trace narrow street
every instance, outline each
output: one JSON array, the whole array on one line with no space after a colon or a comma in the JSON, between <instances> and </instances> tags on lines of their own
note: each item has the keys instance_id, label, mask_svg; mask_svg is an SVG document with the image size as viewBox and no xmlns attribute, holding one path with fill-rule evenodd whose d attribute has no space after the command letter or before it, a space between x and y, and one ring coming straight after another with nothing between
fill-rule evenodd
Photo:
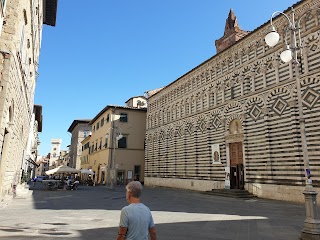
<instances>
[{"instance_id":1,"label":"narrow street","mask_svg":"<svg viewBox=\"0 0 320 240\"><path fill-rule=\"evenodd\" d=\"M158 239L163 240L201 239L220 240L247 240L251 239L268 240L275 239L279 240L298 239L304 222L305 211L303 205L262 199L256 199L242 200L208 195L197 192L173 189L159 188L145 188L141 201L146 204L152 211L157 230ZM81 186L78 191L64 191L30 190L26 196L19 196L6 205L0 205L0 238L5 240L32 239L74 239L107 240L116 239L121 208L127 204L125 198L125 187L118 187L113 191L104 186L88 187Z\"/></svg>"}]
</instances>

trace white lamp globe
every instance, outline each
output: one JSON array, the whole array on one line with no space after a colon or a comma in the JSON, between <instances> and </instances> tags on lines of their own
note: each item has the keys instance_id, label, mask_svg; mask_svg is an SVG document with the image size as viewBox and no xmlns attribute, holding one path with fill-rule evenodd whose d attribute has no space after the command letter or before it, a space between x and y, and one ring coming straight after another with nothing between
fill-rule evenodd
<instances>
[{"instance_id":1,"label":"white lamp globe","mask_svg":"<svg viewBox=\"0 0 320 240\"><path fill-rule=\"evenodd\" d=\"M124 137L122 136L124 135L120 134L115 138L118 140L122 139Z\"/></svg>"},{"instance_id":2,"label":"white lamp globe","mask_svg":"<svg viewBox=\"0 0 320 240\"><path fill-rule=\"evenodd\" d=\"M286 48L280 55L281 60L286 63L290 61L291 61L292 57L292 52L289 47L288 45Z\"/></svg>"},{"instance_id":3,"label":"white lamp globe","mask_svg":"<svg viewBox=\"0 0 320 240\"><path fill-rule=\"evenodd\" d=\"M278 42L280 38L279 34L274 30L274 31L269 32L265 37L265 41L267 45L271 47L275 46Z\"/></svg>"}]
</instances>

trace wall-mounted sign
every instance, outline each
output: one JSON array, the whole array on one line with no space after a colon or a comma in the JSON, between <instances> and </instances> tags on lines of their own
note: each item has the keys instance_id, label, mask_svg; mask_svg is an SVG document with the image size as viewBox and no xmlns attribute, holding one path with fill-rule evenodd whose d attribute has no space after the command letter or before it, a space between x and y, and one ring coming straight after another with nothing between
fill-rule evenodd
<instances>
[{"instance_id":1,"label":"wall-mounted sign","mask_svg":"<svg viewBox=\"0 0 320 240\"><path fill-rule=\"evenodd\" d=\"M225 189L230 189L230 167L225 167Z\"/></svg>"},{"instance_id":2,"label":"wall-mounted sign","mask_svg":"<svg viewBox=\"0 0 320 240\"><path fill-rule=\"evenodd\" d=\"M211 144L212 156L212 163L215 164L219 164L221 163L220 150L219 144L213 144L212 146Z\"/></svg>"},{"instance_id":3,"label":"wall-mounted sign","mask_svg":"<svg viewBox=\"0 0 320 240\"><path fill-rule=\"evenodd\" d=\"M127 173L127 179L132 179L133 171L129 170Z\"/></svg>"}]
</instances>

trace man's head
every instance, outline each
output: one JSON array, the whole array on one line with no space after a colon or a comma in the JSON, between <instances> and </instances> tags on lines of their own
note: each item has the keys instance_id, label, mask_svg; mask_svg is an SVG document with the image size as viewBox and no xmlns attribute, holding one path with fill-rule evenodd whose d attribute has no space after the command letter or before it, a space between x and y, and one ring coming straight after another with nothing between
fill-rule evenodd
<instances>
[{"instance_id":1,"label":"man's head","mask_svg":"<svg viewBox=\"0 0 320 240\"><path fill-rule=\"evenodd\" d=\"M134 198L139 199L141 195L143 189L142 184L138 181L131 181L133 182L129 182L126 187L127 192L126 197L126 198L129 203L130 198Z\"/></svg>"}]
</instances>

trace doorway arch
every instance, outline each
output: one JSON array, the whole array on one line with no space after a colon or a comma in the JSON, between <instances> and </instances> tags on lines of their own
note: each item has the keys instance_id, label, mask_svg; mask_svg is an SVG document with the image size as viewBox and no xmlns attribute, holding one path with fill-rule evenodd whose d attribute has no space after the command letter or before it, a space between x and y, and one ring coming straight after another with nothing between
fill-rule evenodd
<instances>
[{"instance_id":1,"label":"doorway arch","mask_svg":"<svg viewBox=\"0 0 320 240\"><path fill-rule=\"evenodd\" d=\"M229 171L230 175L229 180L229 185L230 189L245 189L245 179L244 148L243 144L244 138L242 122L240 118L236 118L229 122L226 135L226 140L227 162L227 167Z\"/></svg>"}]
</instances>

